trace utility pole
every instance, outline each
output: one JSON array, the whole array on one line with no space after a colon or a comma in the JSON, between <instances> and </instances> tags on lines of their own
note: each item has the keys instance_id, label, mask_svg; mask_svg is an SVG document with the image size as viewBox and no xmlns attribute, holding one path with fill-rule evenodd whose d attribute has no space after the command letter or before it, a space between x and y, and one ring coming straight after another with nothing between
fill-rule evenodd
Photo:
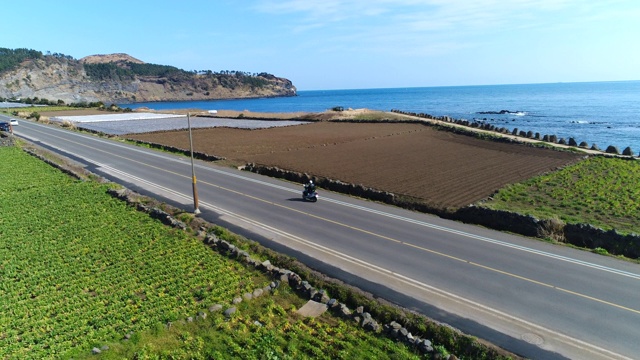
<instances>
[{"instance_id":1,"label":"utility pole","mask_svg":"<svg viewBox=\"0 0 640 360\"><path fill-rule=\"evenodd\" d=\"M202 212L199 209L198 197L197 193L196 178L194 165L193 148L192 133L191 128L190 117L190 113L187 111L188 129L189 133L190 151L192 178L193 202L194 200L194 212L193 210L194 215L198 215Z\"/></svg>"}]
</instances>

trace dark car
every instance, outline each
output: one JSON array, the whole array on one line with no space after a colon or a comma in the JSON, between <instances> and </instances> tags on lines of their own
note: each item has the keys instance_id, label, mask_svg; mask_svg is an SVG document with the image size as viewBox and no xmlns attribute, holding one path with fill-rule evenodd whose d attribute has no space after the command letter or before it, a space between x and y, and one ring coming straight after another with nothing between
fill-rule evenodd
<instances>
[{"instance_id":1,"label":"dark car","mask_svg":"<svg viewBox=\"0 0 640 360\"><path fill-rule=\"evenodd\" d=\"M12 132L12 128L10 124L11 123L5 122L0 122L0 131L10 132L10 133Z\"/></svg>"}]
</instances>

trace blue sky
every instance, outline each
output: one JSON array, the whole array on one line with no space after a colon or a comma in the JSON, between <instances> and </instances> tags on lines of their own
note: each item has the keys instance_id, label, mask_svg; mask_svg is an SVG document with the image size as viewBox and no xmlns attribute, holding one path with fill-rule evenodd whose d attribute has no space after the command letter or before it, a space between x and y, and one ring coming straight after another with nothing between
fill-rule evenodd
<instances>
[{"instance_id":1,"label":"blue sky","mask_svg":"<svg viewBox=\"0 0 640 360\"><path fill-rule=\"evenodd\" d=\"M24 48L62 53L78 59L93 54L126 53L145 62L174 66L187 70L238 70L252 72L266 72L290 79L299 90L343 89L598 81L640 80L640 1L533 0L232 0L189 1L147 0L74 1L31 0L4 2L0 27L0 48Z\"/></svg>"}]
</instances>

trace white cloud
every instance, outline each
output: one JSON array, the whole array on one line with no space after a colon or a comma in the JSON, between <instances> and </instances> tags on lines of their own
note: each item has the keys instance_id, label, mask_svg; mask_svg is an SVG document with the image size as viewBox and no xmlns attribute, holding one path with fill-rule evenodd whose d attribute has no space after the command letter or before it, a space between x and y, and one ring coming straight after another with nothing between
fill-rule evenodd
<instances>
[{"instance_id":1,"label":"white cloud","mask_svg":"<svg viewBox=\"0 0 640 360\"><path fill-rule=\"evenodd\" d=\"M580 21L587 16L594 16L610 18L615 14L609 9L626 5L636 9L640 6L629 0L610 1L605 3L597 3L587 0L512 0L506 1L490 0L353 0L257 0L254 9L262 13L285 15L295 15L289 25L298 29L318 29L340 23L347 27L351 21L362 22L369 18L386 16L385 24L406 28L408 31L429 32L443 30L468 31L481 31L518 25L524 22L529 26L543 26L549 23L548 17L562 12L564 22Z\"/></svg>"},{"instance_id":2,"label":"white cloud","mask_svg":"<svg viewBox=\"0 0 640 360\"><path fill-rule=\"evenodd\" d=\"M486 69L494 65L498 74L508 65L497 65L515 61L514 67L533 66L536 58L557 59L558 49L576 53L605 51L596 44L604 44L611 50L631 46L628 39L615 39L620 43L597 41L598 34L614 34L611 29L617 27L617 35L628 33L640 34L640 2L633 0L614 0L603 2L594 2L590 0L320 0L255 0L253 11L278 18L289 48L296 48L296 56L350 58L365 62L376 63L381 70L393 59L398 59L393 64L428 64L434 62L446 63L466 60L470 65L484 62ZM588 33L594 38L584 38Z\"/></svg>"},{"instance_id":3,"label":"white cloud","mask_svg":"<svg viewBox=\"0 0 640 360\"><path fill-rule=\"evenodd\" d=\"M574 0L518 0L508 1L486 0L469 1L461 0L291 0L284 1L258 0L254 9L261 12L288 18L283 26L288 27L291 33L322 37L324 44L334 44L347 38L359 47L368 44L373 48L377 47L403 49L410 47L436 47L444 51L470 46L467 36L475 36L515 27L536 27L545 22L536 13L559 11L571 6Z\"/></svg>"}]
</instances>

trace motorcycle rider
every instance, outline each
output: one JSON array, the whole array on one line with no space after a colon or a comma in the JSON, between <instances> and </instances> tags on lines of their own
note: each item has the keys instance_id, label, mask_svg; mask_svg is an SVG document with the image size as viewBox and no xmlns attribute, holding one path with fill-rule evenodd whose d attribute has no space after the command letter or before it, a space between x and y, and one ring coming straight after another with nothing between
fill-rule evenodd
<instances>
[{"instance_id":1,"label":"motorcycle rider","mask_svg":"<svg viewBox=\"0 0 640 360\"><path fill-rule=\"evenodd\" d=\"M304 195L307 196L315 192L315 185L312 180L311 181L310 179L308 183L304 185L305 191Z\"/></svg>"}]
</instances>

